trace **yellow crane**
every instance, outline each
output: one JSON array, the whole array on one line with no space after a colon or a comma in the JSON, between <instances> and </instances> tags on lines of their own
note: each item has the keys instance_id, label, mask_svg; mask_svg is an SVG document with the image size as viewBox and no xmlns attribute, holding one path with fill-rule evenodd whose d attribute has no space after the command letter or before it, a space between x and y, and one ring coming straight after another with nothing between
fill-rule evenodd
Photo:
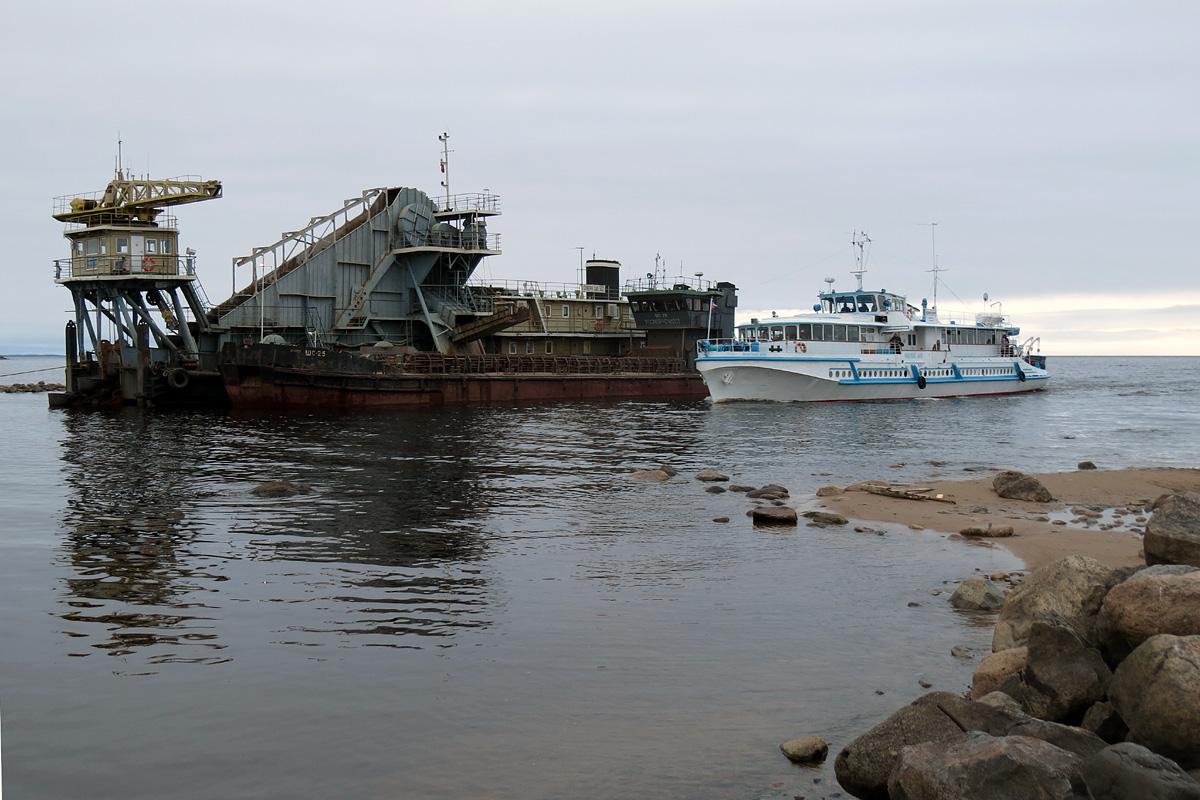
<instances>
[{"instance_id":1,"label":"yellow crane","mask_svg":"<svg viewBox=\"0 0 1200 800\"><path fill-rule=\"evenodd\" d=\"M219 180L183 180L177 179L155 180L118 177L111 181L103 192L58 198L54 218L60 221L89 225L139 222L148 223L153 222L158 213L165 207L219 198L223 189Z\"/></svg>"}]
</instances>

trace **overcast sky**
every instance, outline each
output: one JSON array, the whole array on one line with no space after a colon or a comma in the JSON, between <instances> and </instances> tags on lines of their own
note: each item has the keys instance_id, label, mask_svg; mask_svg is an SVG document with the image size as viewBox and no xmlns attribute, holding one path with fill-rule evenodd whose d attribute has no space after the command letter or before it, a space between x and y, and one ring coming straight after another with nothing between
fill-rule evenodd
<instances>
[{"instance_id":1,"label":"overcast sky","mask_svg":"<svg viewBox=\"0 0 1200 800\"><path fill-rule=\"evenodd\" d=\"M495 278L574 281L580 252L621 261L626 280L650 272L659 252L672 271L738 284L741 317L810 308L827 275L852 287L851 231L866 230L873 241L865 284L932 300L932 221L943 279L937 298L942 311L982 311L984 292L1052 354L1200 354L1200 260L1194 236L1200 212L1200 2L892 1L506 3L308 2L14 2L0 10L4 179L0 186L7 255L0 304L0 352L61 352L70 291L53 283L53 260L68 255L61 224L51 218L54 196L101 190L112 177L119 136L126 166L155 178L195 175L224 182L223 199L177 208L182 245L196 248L206 295L217 303L231 292L231 261L374 186L408 186L439 193L439 133L450 133L452 190L496 192L504 212L488 229L501 234L503 255L486 260L480 273Z\"/></svg>"}]
</instances>

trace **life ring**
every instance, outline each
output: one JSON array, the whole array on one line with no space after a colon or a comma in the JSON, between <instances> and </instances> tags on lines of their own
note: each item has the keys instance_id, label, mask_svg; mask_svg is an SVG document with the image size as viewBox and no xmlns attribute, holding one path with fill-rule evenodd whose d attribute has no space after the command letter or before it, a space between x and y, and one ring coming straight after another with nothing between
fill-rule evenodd
<instances>
[{"instance_id":1,"label":"life ring","mask_svg":"<svg viewBox=\"0 0 1200 800\"><path fill-rule=\"evenodd\" d=\"M1021 383L1026 381L1026 375L1020 367L1018 367L1018 379Z\"/></svg>"},{"instance_id":2,"label":"life ring","mask_svg":"<svg viewBox=\"0 0 1200 800\"><path fill-rule=\"evenodd\" d=\"M600 319L597 319L594 324L594 329L597 331L601 331L604 329L605 325L604 321Z\"/></svg>"},{"instance_id":3,"label":"life ring","mask_svg":"<svg viewBox=\"0 0 1200 800\"><path fill-rule=\"evenodd\" d=\"M914 317L914 312L912 308L908 308L906 311L907 318L911 321Z\"/></svg>"},{"instance_id":4,"label":"life ring","mask_svg":"<svg viewBox=\"0 0 1200 800\"><path fill-rule=\"evenodd\" d=\"M181 390L187 387L190 379L189 374L184 368L174 368L167 375L167 382L172 388Z\"/></svg>"},{"instance_id":5,"label":"life ring","mask_svg":"<svg viewBox=\"0 0 1200 800\"><path fill-rule=\"evenodd\" d=\"M918 388L922 390L926 388L927 382L926 377L922 374L918 376L917 383Z\"/></svg>"},{"instance_id":6,"label":"life ring","mask_svg":"<svg viewBox=\"0 0 1200 800\"><path fill-rule=\"evenodd\" d=\"M794 351L796 352L805 353L807 349L805 342L798 342L795 344Z\"/></svg>"},{"instance_id":7,"label":"life ring","mask_svg":"<svg viewBox=\"0 0 1200 800\"><path fill-rule=\"evenodd\" d=\"M143 271L148 272L152 272L155 268L157 266L156 263L152 257L145 257L142 263L143 267Z\"/></svg>"}]
</instances>

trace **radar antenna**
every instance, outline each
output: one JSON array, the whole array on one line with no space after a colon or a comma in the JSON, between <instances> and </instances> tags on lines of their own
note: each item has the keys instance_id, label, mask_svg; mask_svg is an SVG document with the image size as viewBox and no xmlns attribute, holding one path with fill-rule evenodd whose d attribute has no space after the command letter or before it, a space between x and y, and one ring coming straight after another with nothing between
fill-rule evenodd
<instances>
[{"instance_id":1,"label":"radar antenna","mask_svg":"<svg viewBox=\"0 0 1200 800\"><path fill-rule=\"evenodd\" d=\"M449 169L448 161L450 152L455 152L448 149L448 142L449 136L448 132L444 132L437 138L442 142L443 148L440 166L443 177L440 185L445 188L445 211L451 211L450 198Z\"/></svg>"}]
</instances>

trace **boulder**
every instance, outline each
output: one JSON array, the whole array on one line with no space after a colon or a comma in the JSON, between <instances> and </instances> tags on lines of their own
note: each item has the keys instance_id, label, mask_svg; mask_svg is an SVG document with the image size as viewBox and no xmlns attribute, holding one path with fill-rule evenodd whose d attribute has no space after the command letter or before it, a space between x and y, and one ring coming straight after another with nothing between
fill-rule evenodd
<instances>
[{"instance_id":1,"label":"boulder","mask_svg":"<svg viewBox=\"0 0 1200 800\"><path fill-rule=\"evenodd\" d=\"M810 519L814 522L820 523L824 525L844 525L848 524L848 519L839 514L829 512L815 511L806 511L803 516Z\"/></svg>"},{"instance_id":2,"label":"boulder","mask_svg":"<svg viewBox=\"0 0 1200 800\"><path fill-rule=\"evenodd\" d=\"M1080 765L1093 800L1200 800L1200 784L1173 761L1132 742L1125 742L1110 746L1084 759Z\"/></svg>"},{"instance_id":3,"label":"boulder","mask_svg":"<svg viewBox=\"0 0 1200 800\"><path fill-rule=\"evenodd\" d=\"M1077 464L1077 469L1082 470L1093 470L1098 469L1094 462L1090 461L1082 461Z\"/></svg>"},{"instance_id":4,"label":"boulder","mask_svg":"<svg viewBox=\"0 0 1200 800\"><path fill-rule=\"evenodd\" d=\"M956 609L965 610L992 610L999 609L1004 601L1004 595L1001 589L989 579L978 577L972 577L962 582L956 589L949 599L950 604Z\"/></svg>"},{"instance_id":5,"label":"boulder","mask_svg":"<svg viewBox=\"0 0 1200 800\"><path fill-rule=\"evenodd\" d=\"M787 758L794 763L810 763L823 761L827 757L828 751L828 745L822 737L813 735L792 740L780 745L780 749Z\"/></svg>"},{"instance_id":6,"label":"boulder","mask_svg":"<svg viewBox=\"0 0 1200 800\"><path fill-rule=\"evenodd\" d=\"M706 493L716 494L725 493L726 489L719 485L714 484L705 488Z\"/></svg>"},{"instance_id":7,"label":"boulder","mask_svg":"<svg viewBox=\"0 0 1200 800\"><path fill-rule=\"evenodd\" d=\"M712 470L705 470L696 474L695 479L704 482L713 482L728 481L729 477L719 472Z\"/></svg>"},{"instance_id":8,"label":"boulder","mask_svg":"<svg viewBox=\"0 0 1200 800\"><path fill-rule=\"evenodd\" d=\"M751 514L754 525L795 526L799 523L795 509L782 506L761 506L753 509Z\"/></svg>"},{"instance_id":9,"label":"boulder","mask_svg":"<svg viewBox=\"0 0 1200 800\"><path fill-rule=\"evenodd\" d=\"M289 497L310 492L312 488L304 484L298 484L287 481L271 481L259 485L250 490L255 496L272 498Z\"/></svg>"},{"instance_id":10,"label":"boulder","mask_svg":"<svg viewBox=\"0 0 1200 800\"><path fill-rule=\"evenodd\" d=\"M986 798L990 800L1063 800L1088 797L1080 766L1081 758L1049 743L1023 736L995 737L982 732L970 732L960 740L948 745L931 742L906 748L888 782L888 795L895 800L948 800L952 798Z\"/></svg>"},{"instance_id":11,"label":"boulder","mask_svg":"<svg viewBox=\"0 0 1200 800\"><path fill-rule=\"evenodd\" d=\"M1089 640L1094 634L1097 614L1109 589L1126 574L1085 556L1072 555L1036 570L1028 576L1009 595L1000 611L993 637L992 649L996 652L1025 644L1032 623L1046 612L1054 611L1067 620Z\"/></svg>"},{"instance_id":12,"label":"boulder","mask_svg":"<svg viewBox=\"0 0 1200 800\"><path fill-rule=\"evenodd\" d=\"M678 474L677 469L668 463L665 463L660 465L658 469L663 472L665 472L668 476L673 477Z\"/></svg>"},{"instance_id":13,"label":"boulder","mask_svg":"<svg viewBox=\"0 0 1200 800\"><path fill-rule=\"evenodd\" d=\"M993 479L993 488L1001 498L1035 502L1050 502L1054 499L1051 494L1037 478L1015 471L1003 471Z\"/></svg>"},{"instance_id":14,"label":"boulder","mask_svg":"<svg viewBox=\"0 0 1200 800\"><path fill-rule=\"evenodd\" d=\"M1086 711L1081 722L1080 727L1095 734L1105 741L1111 743L1123 741L1128 732L1128 728L1110 702L1098 702Z\"/></svg>"},{"instance_id":15,"label":"boulder","mask_svg":"<svg viewBox=\"0 0 1200 800\"><path fill-rule=\"evenodd\" d=\"M1200 636L1177 636L1162 634L1149 638L1135 649L1116 669L1108 694L1109 700L1130 729L1130 739L1176 761L1185 769L1200 768Z\"/></svg>"},{"instance_id":16,"label":"boulder","mask_svg":"<svg viewBox=\"0 0 1200 800\"><path fill-rule=\"evenodd\" d=\"M899 761L902 749L910 745L961 739L968 730L984 730L1001 733L1024 715L1008 710L970 701L948 692L933 692L898 710L888 718L851 742L835 758L835 774L840 785L856 797L866 800L888 800L888 778Z\"/></svg>"},{"instance_id":17,"label":"boulder","mask_svg":"<svg viewBox=\"0 0 1200 800\"><path fill-rule=\"evenodd\" d=\"M826 486L818 488L815 495L818 497L822 497L837 496L843 494L842 490L838 487L834 486Z\"/></svg>"},{"instance_id":18,"label":"boulder","mask_svg":"<svg viewBox=\"0 0 1200 800\"><path fill-rule=\"evenodd\" d=\"M1061 618L1047 617L1046 621L1037 621L1031 626L1025 667L1018 675L1008 678L1001 690L1014 697L1026 712L1039 719L1076 724L1091 705L1105 699L1112 674L1098 650L1088 645L1069 623Z\"/></svg>"},{"instance_id":19,"label":"boulder","mask_svg":"<svg viewBox=\"0 0 1200 800\"><path fill-rule=\"evenodd\" d=\"M1022 736L1041 740L1081 757L1089 756L1104 748L1108 743L1093 732L1081 728L1026 716L1013 724L1005 732L1005 736Z\"/></svg>"},{"instance_id":20,"label":"boulder","mask_svg":"<svg viewBox=\"0 0 1200 800\"><path fill-rule=\"evenodd\" d=\"M1188 636L1200 634L1200 570L1184 574L1146 574L1149 569L1110 589L1104 600L1105 613L1129 644L1134 647L1154 635L1165 634Z\"/></svg>"},{"instance_id":21,"label":"boulder","mask_svg":"<svg viewBox=\"0 0 1200 800\"><path fill-rule=\"evenodd\" d=\"M1144 550L1147 564L1183 564L1200 567L1200 494L1196 493L1173 494L1160 502L1147 524L1144 539Z\"/></svg>"},{"instance_id":22,"label":"boulder","mask_svg":"<svg viewBox=\"0 0 1200 800\"><path fill-rule=\"evenodd\" d=\"M1028 651L1028 647L1017 647L996 652L984 658L974 672L969 698L977 701L1001 688L1010 676L1016 675L1024 669Z\"/></svg>"}]
</instances>

